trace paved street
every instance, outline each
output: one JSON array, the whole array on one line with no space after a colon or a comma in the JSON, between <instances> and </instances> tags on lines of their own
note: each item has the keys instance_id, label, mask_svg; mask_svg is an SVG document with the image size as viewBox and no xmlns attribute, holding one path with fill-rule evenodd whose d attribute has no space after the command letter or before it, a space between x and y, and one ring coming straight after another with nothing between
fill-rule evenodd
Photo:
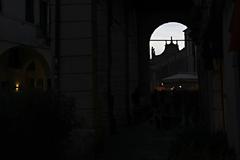
<instances>
[{"instance_id":1,"label":"paved street","mask_svg":"<svg viewBox=\"0 0 240 160\"><path fill-rule=\"evenodd\" d=\"M168 158L168 150L172 141L175 139L175 134L174 136L175 131L166 131L164 132L156 129L154 125L155 124L151 124L148 122L143 123L145 124L141 124L130 128L130 127L115 135L110 138L106 144L104 153L100 159L107 160L163 160L167 160Z\"/></svg>"}]
</instances>

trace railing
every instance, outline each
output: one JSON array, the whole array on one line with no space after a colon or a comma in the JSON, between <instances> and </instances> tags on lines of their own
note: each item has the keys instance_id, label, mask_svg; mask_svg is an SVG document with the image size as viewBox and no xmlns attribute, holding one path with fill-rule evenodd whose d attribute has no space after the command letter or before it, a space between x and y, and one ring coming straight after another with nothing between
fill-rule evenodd
<instances>
[{"instance_id":1,"label":"railing","mask_svg":"<svg viewBox=\"0 0 240 160\"><path fill-rule=\"evenodd\" d=\"M193 41L189 39L182 40L184 39L176 39L172 40L164 39L152 39L149 41L171 41L169 42L174 41Z\"/></svg>"}]
</instances>

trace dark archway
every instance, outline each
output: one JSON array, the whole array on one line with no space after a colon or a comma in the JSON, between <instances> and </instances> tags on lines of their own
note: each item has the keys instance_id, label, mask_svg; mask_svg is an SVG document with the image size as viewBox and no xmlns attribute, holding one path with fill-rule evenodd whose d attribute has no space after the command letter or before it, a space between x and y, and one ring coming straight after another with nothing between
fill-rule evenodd
<instances>
[{"instance_id":1,"label":"dark archway","mask_svg":"<svg viewBox=\"0 0 240 160\"><path fill-rule=\"evenodd\" d=\"M0 75L1 87L5 89L3 90L13 91L17 91L17 92L21 90L38 89L45 90L49 88L49 80L50 76L49 69L49 65L43 56L35 50L31 48L25 47L15 47L9 49L3 53L0 57L0 67L1 77Z\"/></svg>"},{"instance_id":2,"label":"dark archway","mask_svg":"<svg viewBox=\"0 0 240 160\"><path fill-rule=\"evenodd\" d=\"M177 22L183 24L184 24L190 28L191 28L191 16L187 16L191 13L191 8L186 9L186 7L184 11L184 9L180 11L166 10L163 11L159 10L143 10L139 9L137 13L138 13L138 36L139 64L139 70L141 74L139 74L139 78L141 86L141 91L145 93L149 100L150 100L150 92L149 88L150 84L150 78L149 80L150 75L149 64L149 40L151 37L152 33L156 28L165 23L170 22Z\"/></svg>"}]
</instances>

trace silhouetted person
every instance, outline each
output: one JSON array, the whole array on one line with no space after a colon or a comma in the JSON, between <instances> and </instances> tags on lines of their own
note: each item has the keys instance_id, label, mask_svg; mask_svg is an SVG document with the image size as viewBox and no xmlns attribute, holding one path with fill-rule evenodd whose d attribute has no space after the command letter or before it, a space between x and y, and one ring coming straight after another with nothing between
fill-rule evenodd
<instances>
[{"instance_id":1,"label":"silhouetted person","mask_svg":"<svg viewBox=\"0 0 240 160\"><path fill-rule=\"evenodd\" d=\"M155 57L155 48L153 46L151 49L152 57Z\"/></svg>"}]
</instances>

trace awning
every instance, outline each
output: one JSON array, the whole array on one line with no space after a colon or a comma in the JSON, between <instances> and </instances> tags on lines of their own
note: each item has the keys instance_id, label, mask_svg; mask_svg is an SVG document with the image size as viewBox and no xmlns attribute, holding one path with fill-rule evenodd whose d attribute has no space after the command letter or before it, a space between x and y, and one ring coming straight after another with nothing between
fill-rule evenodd
<instances>
[{"instance_id":1,"label":"awning","mask_svg":"<svg viewBox=\"0 0 240 160\"><path fill-rule=\"evenodd\" d=\"M197 82L198 80L198 76L195 74L186 73L184 74L178 73L180 74L176 74L162 79L163 82L185 82L183 81L188 82Z\"/></svg>"}]
</instances>

